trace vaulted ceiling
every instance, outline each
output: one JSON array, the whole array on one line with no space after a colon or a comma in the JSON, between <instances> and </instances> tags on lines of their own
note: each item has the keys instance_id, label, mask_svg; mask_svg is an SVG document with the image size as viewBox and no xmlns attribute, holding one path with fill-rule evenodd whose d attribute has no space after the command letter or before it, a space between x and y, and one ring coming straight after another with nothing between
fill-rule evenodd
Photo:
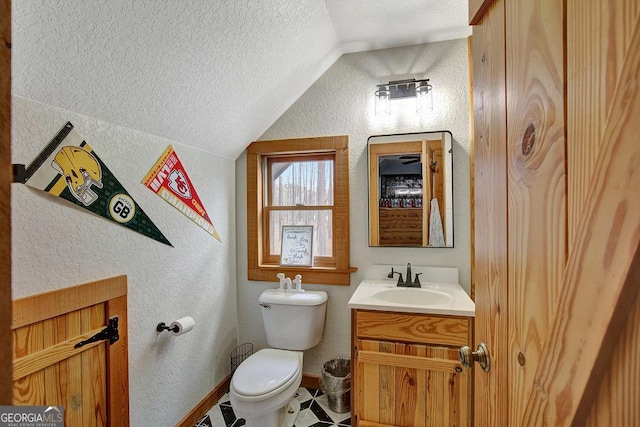
<instances>
[{"instance_id":1,"label":"vaulted ceiling","mask_svg":"<svg viewBox=\"0 0 640 427\"><path fill-rule=\"evenodd\" d=\"M471 31L467 23L467 0L118 0L28 0L13 0L12 54L13 94L235 159L252 140L256 139L336 60L345 53L467 37Z\"/></svg>"}]
</instances>

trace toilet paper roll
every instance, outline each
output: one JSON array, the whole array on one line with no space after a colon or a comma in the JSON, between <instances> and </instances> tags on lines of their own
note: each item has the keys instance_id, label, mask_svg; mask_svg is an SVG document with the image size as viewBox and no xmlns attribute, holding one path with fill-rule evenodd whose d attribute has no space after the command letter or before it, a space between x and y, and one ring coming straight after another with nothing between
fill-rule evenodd
<instances>
[{"instance_id":1,"label":"toilet paper roll","mask_svg":"<svg viewBox=\"0 0 640 427\"><path fill-rule=\"evenodd\" d=\"M186 333L192 330L195 324L194 319L188 316L179 319L171 323L170 329L173 334L178 336Z\"/></svg>"}]
</instances>

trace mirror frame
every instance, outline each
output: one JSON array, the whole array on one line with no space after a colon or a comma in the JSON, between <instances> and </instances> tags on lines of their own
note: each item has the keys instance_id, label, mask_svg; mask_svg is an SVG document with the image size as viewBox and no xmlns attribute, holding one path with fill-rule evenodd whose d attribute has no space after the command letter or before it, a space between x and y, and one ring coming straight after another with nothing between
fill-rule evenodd
<instances>
[{"instance_id":1,"label":"mirror frame","mask_svg":"<svg viewBox=\"0 0 640 427\"><path fill-rule=\"evenodd\" d=\"M453 216L453 134L448 130L437 131L375 135L370 136L367 141L367 148L369 216L369 247L405 247L428 248L454 248ZM387 156L411 154L420 154L422 171L420 175L430 177L427 172L429 159L425 161L425 157L429 151L428 141L442 141L445 146L443 152L443 173L445 177L444 200L437 199L441 213L442 231L445 238L445 246L429 246L429 222L431 206L431 198L427 199L423 194L421 209L409 209L400 216L419 216L421 221L414 218L406 218L399 221L407 221L408 226L415 227L416 222L421 224L422 236L418 245L405 243L391 244L380 244L380 206L382 198L380 192L380 178L378 156L383 155ZM431 182L429 177L422 186L431 188ZM416 239L415 233L409 238ZM448 154L446 149L448 143Z\"/></svg>"}]
</instances>

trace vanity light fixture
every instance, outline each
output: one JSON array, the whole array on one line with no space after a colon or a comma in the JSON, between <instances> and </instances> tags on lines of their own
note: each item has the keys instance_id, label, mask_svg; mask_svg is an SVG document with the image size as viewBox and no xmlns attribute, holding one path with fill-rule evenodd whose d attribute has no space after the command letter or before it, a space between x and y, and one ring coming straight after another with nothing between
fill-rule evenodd
<instances>
[{"instance_id":1,"label":"vanity light fixture","mask_svg":"<svg viewBox=\"0 0 640 427\"><path fill-rule=\"evenodd\" d=\"M432 85L429 84L429 79L422 79L420 80L412 79L392 81L385 84L378 84L375 93L375 101L376 115L390 115L391 112L389 102L391 100L416 97L416 112L422 113L433 109L432 90Z\"/></svg>"}]
</instances>

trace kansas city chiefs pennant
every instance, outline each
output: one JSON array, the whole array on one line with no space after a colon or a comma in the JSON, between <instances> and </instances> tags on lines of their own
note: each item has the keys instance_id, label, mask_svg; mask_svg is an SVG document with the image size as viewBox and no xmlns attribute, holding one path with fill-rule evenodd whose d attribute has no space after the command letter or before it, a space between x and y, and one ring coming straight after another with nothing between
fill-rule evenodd
<instances>
[{"instance_id":1,"label":"kansas city chiefs pennant","mask_svg":"<svg viewBox=\"0 0 640 427\"><path fill-rule=\"evenodd\" d=\"M170 246L171 244L128 193L81 135L75 131L73 125L68 122L26 169L22 181L28 186L46 192L75 204L80 207L160 242Z\"/></svg>"},{"instance_id":2,"label":"kansas city chiefs pennant","mask_svg":"<svg viewBox=\"0 0 640 427\"><path fill-rule=\"evenodd\" d=\"M153 191L189 218L219 241L221 240L199 198L176 153L170 145L144 178L142 182L147 187Z\"/></svg>"}]
</instances>

